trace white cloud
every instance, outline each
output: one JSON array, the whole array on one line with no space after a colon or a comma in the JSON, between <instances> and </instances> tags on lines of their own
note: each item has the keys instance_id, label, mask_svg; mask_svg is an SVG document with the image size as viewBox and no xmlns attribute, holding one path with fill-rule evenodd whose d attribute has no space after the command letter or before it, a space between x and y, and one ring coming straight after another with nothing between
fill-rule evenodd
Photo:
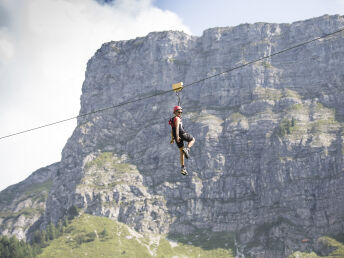
<instances>
[{"instance_id":1,"label":"white cloud","mask_svg":"<svg viewBox=\"0 0 344 258\"><path fill-rule=\"evenodd\" d=\"M188 31L178 16L171 12L161 10L152 6L152 2L147 0L117 0L111 5L101 5L92 0L0 0L1 13L6 12L6 16L0 23L0 137L18 131L23 130L77 115L79 110L79 99L87 61L103 43L112 40L121 40L143 36L152 31L170 30L171 29ZM71 134L76 122L74 122L44 129L15 137L0 140L1 174L0 189L23 179L36 169L47 165L60 159L60 153L67 139Z\"/></svg>"},{"instance_id":2,"label":"white cloud","mask_svg":"<svg viewBox=\"0 0 344 258\"><path fill-rule=\"evenodd\" d=\"M14 52L13 45L12 45L8 35L7 29L5 28L0 28L0 64L1 66L5 66L8 61L13 57Z\"/></svg>"},{"instance_id":3,"label":"white cloud","mask_svg":"<svg viewBox=\"0 0 344 258\"><path fill-rule=\"evenodd\" d=\"M344 1L342 0L334 0L337 2L338 6L337 13L343 15L344 11Z\"/></svg>"}]
</instances>

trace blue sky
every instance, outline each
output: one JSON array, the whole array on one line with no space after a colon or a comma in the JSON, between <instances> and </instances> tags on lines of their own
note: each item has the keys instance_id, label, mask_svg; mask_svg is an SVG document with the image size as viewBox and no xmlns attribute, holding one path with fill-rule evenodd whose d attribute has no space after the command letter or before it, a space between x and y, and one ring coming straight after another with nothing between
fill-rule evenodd
<instances>
[{"instance_id":1,"label":"blue sky","mask_svg":"<svg viewBox=\"0 0 344 258\"><path fill-rule=\"evenodd\" d=\"M182 18L183 23L190 28L191 32L196 35L201 35L203 30L211 27L226 26L235 26L244 23L266 22L273 23L289 23L295 21L307 19L314 17L321 16L325 14L344 14L344 0L241 0L239 1L227 0L157 0L153 3L158 7L164 10L169 10L175 13Z\"/></svg>"},{"instance_id":2,"label":"blue sky","mask_svg":"<svg viewBox=\"0 0 344 258\"><path fill-rule=\"evenodd\" d=\"M201 35L203 30L211 27L226 26L235 26L243 23L266 22L284 23L307 19L327 14L344 14L344 0L207 0L97 0L0 0L0 137L30 128L76 116L79 112L81 89L87 62L103 42L114 40L124 40L147 35L150 31L181 30L194 35ZM0 191L9 185L19 182L36 170L60 160L63 147L75 128L76 120L59 125L0 140L0 156L1 162Z\"/></svg>"}]
</instances>

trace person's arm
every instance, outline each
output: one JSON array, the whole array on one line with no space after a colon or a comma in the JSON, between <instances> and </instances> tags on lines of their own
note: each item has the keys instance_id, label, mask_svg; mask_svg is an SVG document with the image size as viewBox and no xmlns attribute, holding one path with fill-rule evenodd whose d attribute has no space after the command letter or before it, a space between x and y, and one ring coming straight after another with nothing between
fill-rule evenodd
<instances>
[{"instance_id":1,"label":"person's arm","mask_svg":"<svg viewBox=\"0 0 344 258\"><path fill-rule=\"evenodd\" d=\"M171 127L171 139L170 144L173 144L174 141L173 130Z\"/></svg>"},{"instance_id":2,"label":"person's arm","mask_svg":"<svg viewBox=\"0 0 344 258\"><path fill-rule=\"evenodd\" d=\"M176 140L179 144L180 139L179 134L179 132L180 118L178 117L176 117L175 122L176 137L175 141Z\"/></svg>"}]
</instances>

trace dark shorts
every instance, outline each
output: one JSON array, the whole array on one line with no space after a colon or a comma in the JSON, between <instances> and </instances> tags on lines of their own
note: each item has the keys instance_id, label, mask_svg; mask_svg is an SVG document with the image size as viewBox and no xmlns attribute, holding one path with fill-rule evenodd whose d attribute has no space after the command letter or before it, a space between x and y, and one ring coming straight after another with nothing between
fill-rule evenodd
<instances>
[{"instance_id":1,"label":"dark shorts","mask_svg":"<svg viewBox=\"0 0 344 258\"><path fill-rule=\"evenodd\" d=\"M179 143L176 140L176 143L179 149L180 148L184 147L184 141L189 142L193 140L194 138L191 134L185 133L186 134L181 134L180 137L181 139Z\"/></svg>"}]
</instances>

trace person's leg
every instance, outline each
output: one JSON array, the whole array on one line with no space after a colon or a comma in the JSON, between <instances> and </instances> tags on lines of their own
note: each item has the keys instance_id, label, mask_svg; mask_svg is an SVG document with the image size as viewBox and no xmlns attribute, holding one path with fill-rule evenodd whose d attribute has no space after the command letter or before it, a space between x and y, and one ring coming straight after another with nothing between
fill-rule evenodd
<instances>
[{"instance_id":1,"label":"person's leg","mask_svg":"<svg viewBox=\"0 0 344 258\"><path fill-rule=\"evenodd\" d=\"M184 161L185 161L184 158L184 148L185 150L183 140L181 140L178 144L177 142L178 149L179 147L180 155L181 170L181 174L184 175L188 175L187 171L186 170L184 164L185 166Z\"/></svg>"},{"instance_id":2,"label":"person's leg","mask_svg":"<svg viewBox=\"0 0 344 258\"><path fill-rule=\"evenodd\" d=\"M183 147L179 149L180 151L180 156L181 170L181 174L185 176L189 174L188 173L184 165L184 150L183 152L184 147Z\"/></svg>"},{"instance_id":3,"label":"person's leg","mask_svg":"<svg viewBox=\"0 0 344 258\"><path fill-rule=\"evenodd\" d=\"M186 158L189 158L190 156L189 152L191 147L192 147L195 142L195 138L191 135L189 134L185 134L184 136L183 134L185 141L187 141L188 142L187 147L183 149L184 153Z\"/></svg>"},{"instance_id":4,"label":"person's leg","mask_svg":"<svg viewBox=\"0 0 344 258\"><path fill-rule=\"evenodd\" d=\"M194 136L190 142L188 142L188 144L187 148L189 148L190 149L193 145L195 143L195 139Z\"/></svg>"},{"instance_id":5,"label":"person's leg","mask_svg":"<svg viewBox=\"0 0 344 258\"><path fill-rule=\"evenodd\" d=\"M181 147L180 149L179 147L180 153L180 162L182 167L184 167L184 156L183 147Z\"/></svg>"}]
</instances>

